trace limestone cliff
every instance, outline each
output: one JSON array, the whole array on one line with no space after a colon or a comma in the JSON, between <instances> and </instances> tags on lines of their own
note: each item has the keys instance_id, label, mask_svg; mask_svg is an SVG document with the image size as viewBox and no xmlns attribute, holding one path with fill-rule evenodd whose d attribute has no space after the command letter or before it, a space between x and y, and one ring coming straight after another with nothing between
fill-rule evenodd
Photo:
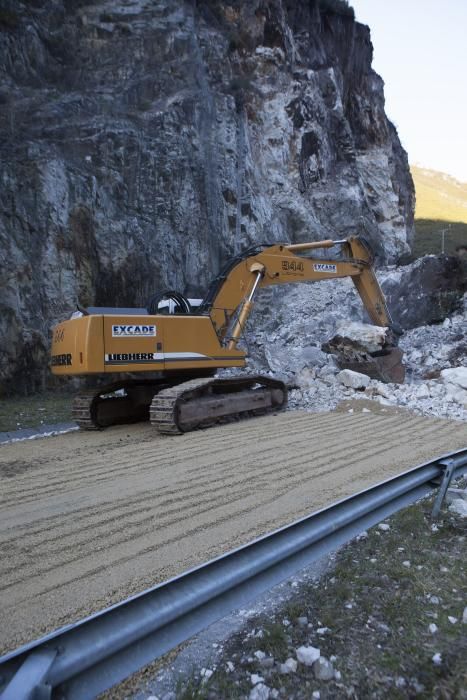
<instances>
[{"instance_id":1,"label":"limestone cliff","mask_svg":"<svg viewBox=\"0 0 467 700\"><path fill-rule=\"evenodd\" d=\"M4 3L0 15L0 173L0 390L17 390L46 381L50 326L80 304L144 305L154 290L169 286L198 296L228 257L255 242L296 241L363 233L373 242L381 261L394 261L408 250L413 224L413 188L405 153L384 111L383 80L371 69L372 49L368 28L355 22L344 2L319 0L93 0L38 0Z\"/></svg>"}]
</instances>

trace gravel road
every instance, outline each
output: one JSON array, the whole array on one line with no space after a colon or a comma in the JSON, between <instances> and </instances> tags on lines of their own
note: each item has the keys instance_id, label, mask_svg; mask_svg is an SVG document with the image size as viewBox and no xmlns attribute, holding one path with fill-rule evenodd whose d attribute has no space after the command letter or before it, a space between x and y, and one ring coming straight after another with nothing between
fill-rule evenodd
<instances>
[{"instance_id":1,"label":"gravel road","mask_svg":"<svg viewBox=\"0 0 467 700\"><path fill-rule=\"evenodd\" d=\"M412 466L467 444L467 424L408 414L336 413L320 414L291 412L236 423L173 438L159 436L147 425L116 427L97 433L73 433L0 446L0 475L2 483L0 519L0 648L3 652L168 578L265 533Z\"/></svg>"}]
</instances>

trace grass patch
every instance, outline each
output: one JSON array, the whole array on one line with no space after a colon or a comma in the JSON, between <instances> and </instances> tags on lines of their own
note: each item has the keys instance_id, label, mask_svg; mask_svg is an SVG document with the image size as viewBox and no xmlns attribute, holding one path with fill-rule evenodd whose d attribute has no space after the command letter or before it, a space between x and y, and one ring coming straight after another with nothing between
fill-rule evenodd
<instances>
[{"instance_id":1,"label":"grass patch","mask_svg":"<svg viewBox=\"0 0 467 700\"><path fill-rule=\"evenodd\" d=\"M415 235L412 250L412 254L416 258L429 254L440 254L442 249L442 239L441 230L448 229L445 234L445 253L449 255L456 255L456 247L461 246L467 246L467 224L462 222L450 222L441 220L423 219L415 219Z\"/></svg>"},{"instance_id":2,"label":"grass patch","mask_svg":"<svg viewBox=\"0 0 467 700\"><path fill-rule=\"evenodd\" d=\"M12 431L24 428L34 428L44 425L72 421L71 414L72 396L67 394L58 394L50 392L27 397L9 397L0 399L0 432Z\"/></svg>"},{"instance_id":3,"label":"grass patch","mask_svg":"<svg viewBox=\"0 0 467 700\"><path fill-rule=\"evenodd\" d=\"M227 643L210 679L206 683L196 674L178 689L177 700L193 698L248 698L252 688L250 674L259 674L277 698L303 700L319 689L322 699L344 700L344 698L403 699L410 697L465 700L467 684L465 661L467 642L462 617L467 602L465 584L465 549L467 522L445 510L434 528L430 516L432 502L425 501L402 511L387 521L389 529L375 527L340 551L331 570L316 583L302 584L294 590L293 597L269 615L259 615ZM337 676L327 681L316 679L312 668L299 663L295 673L282 674L280 665L302 645L311 645L320 649L321 655L332 661ZM254 653L260 650L267 655L266 663ZM227 671L227 662L234 663L234 671ZM440 654L440 664L434 663L434 654Z\"/></svg>"}]
</instances>

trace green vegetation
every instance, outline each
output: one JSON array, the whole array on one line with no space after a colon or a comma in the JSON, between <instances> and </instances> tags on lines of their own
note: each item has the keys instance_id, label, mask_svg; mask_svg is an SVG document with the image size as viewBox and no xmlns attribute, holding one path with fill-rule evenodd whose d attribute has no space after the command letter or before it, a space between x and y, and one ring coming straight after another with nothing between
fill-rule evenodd
<instances>
[{"instance_id":1,"label":"green vegetation","mask_svg":"<svg viewBox=\"0 0 467 700\"><path fill-rule=\"evenodd\" d=\"M23 428L31 428L54 423L71 421L71 409L72 399L71 395L54 393L50 392L27 397L0 398L0 432L16 430Z\"/></svg>"},{"instance_id":2,"label":"green vegetation","mask_svg":"<svg viewBox=\"0 0 467 700\"><path fill-rule=\"evenodd\" d=\"M425 699L466 698L467 676L465 666L467 643L462 620L465 603L465 521L444 508L439 521L435 525L430 518L432 500L426 500L402 511L387 521L386 529L375 527L338 552L334 566L315 583L303 583L296 588L292 598L271 615L261 614L254 618L224 646L222 656L208 666L215 672L208 680L200 678L199 668L180 681L177 690L177 700L248 697L251 690L249 674L260 674L267 686L278 690L280 698L309 699L313 691L319 690L322 698L341 700L351 697L404 699L414 697ZM295 651L302 644L318 647L325 658L332 658L337 677L326 682L316 679L311 668L299 664L295 673L282 675L279 665L289 657L295 658ZM259 649L273 661L267 666L254 656ZM301 624L299 618L307 617L310 624ZM317 631L321 627L328 628L325 634Z\"/></svg>"},{"instance_id":3,"label":"green vegetation","mask_svg":"<svg viewBox=\"0 0 467 700\"><path fill-rule=\"evenodd\" d=\"M442 231L445 230L444 241L444 249L446 254L452 255L456 254L456 248L460 246L467 246L467 223L459 222L452 223L448 221L427 219L415 219L415 237L412 251L415 258L430 254L440 254L442 251Z\"/></svg>"},{"instance_id":4,"label":"green vegetation","mask_svg":"<svg viewBox=\"0 0 467 700\"><path fill-rule=\"evenodd\" d=\"M446 174L427 169L411 166L411 170L416 192L415 233L414 245L412 251L415 259L427 254L440 254L442 250L442 231L445 230L444 239L444 253L451 255L456 254L456 249L460 246L467 246L467 184L458 181Z\"/></svg>"}]
</instances>

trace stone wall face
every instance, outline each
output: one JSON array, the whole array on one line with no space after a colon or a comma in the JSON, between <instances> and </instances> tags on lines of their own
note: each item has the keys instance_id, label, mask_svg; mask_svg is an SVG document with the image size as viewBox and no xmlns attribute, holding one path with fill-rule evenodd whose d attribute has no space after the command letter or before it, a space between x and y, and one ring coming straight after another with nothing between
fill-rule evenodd
<instances>
[{"instance_id":1,"label":"stone wall face","mask_svg":"<svg viewBox=\"0 0 467 700\"><path fill-rule=\"evenodd\" d=\"M372 49L368 29L347 16L320 12L317 2L244 0L184 2L180 0L119 0L105 1L37 0L33 3L12 2L0 15L0 251L0 391L27 390L48 381L47 356L51 326L80 305L144 305L152 293L167 286L201 297L213 276L230 256L257 242L300 241L362 233L371 241L381 262L394 262L408 251L413 229L414 193L405 153L384 112L383 80L371 70Z\"/></svg>"}]
</instances>

